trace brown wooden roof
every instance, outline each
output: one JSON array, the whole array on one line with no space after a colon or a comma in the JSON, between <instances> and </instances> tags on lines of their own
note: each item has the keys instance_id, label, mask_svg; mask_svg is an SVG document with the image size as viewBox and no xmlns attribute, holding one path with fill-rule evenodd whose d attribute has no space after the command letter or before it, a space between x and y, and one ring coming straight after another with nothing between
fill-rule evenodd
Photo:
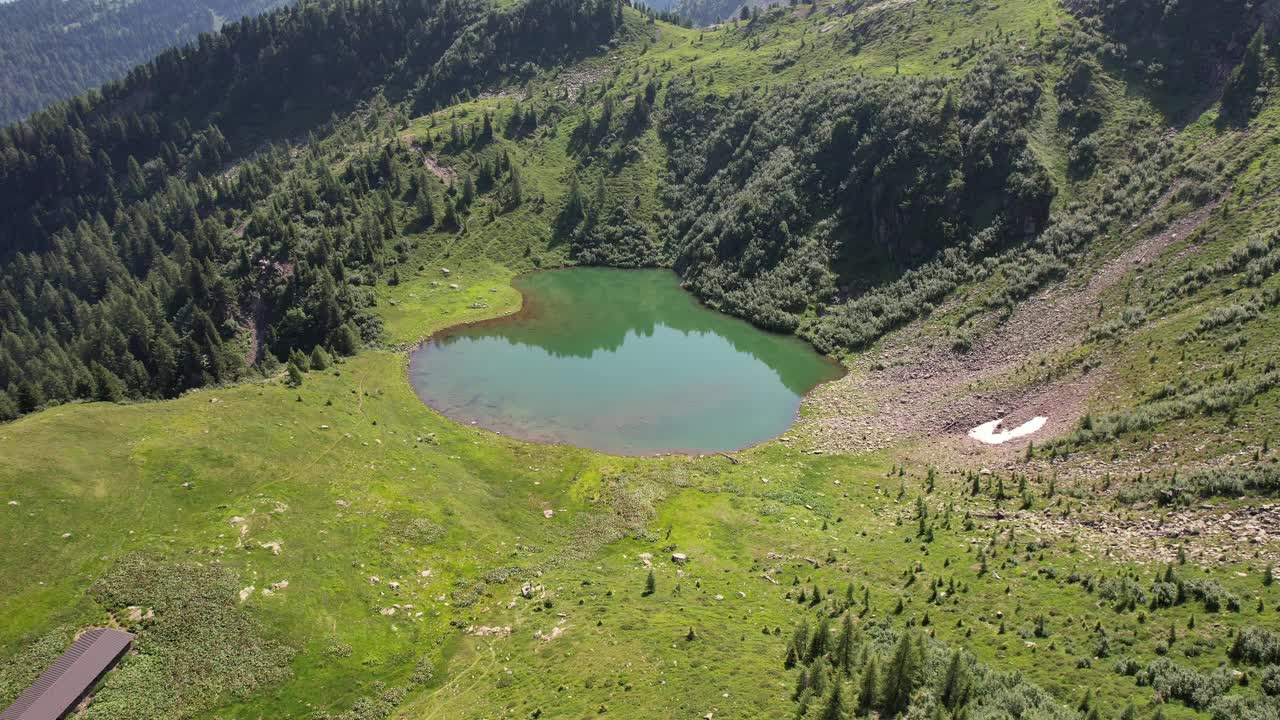
<instances>
[{"instance_id":1,"label":"brown wooden roof","mask_svg":"<svg viewBox=\"0 0 1280 720\"><path fill-rule=\"evenodd\" d=\"M103 628L87 631L6 710L0 714L0 720L59 720L67 715L92 688L95 683L120 659L134 638L132 634L112 629Z\"/></svg>"}]
</instances>

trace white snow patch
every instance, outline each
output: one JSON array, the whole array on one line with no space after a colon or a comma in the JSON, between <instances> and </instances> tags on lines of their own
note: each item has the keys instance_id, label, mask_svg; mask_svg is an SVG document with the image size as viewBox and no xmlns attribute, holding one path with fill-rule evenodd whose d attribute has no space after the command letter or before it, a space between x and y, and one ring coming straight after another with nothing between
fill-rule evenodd
<instances>
[{"instance_id":1,"label":"white snow patch","mask_svg":"<svg viewBox=\"0 0 1280 720\"><path fill-rule=\"evenodd\" d=\"M974 428L969 431L969 437L989 445L998 445L1036 433L1047 423L1048 418L1043 416L1037 416L1015 428L1010 430L1003 428L1003 419L997 419Z\"/></svg>"}]
</instances>

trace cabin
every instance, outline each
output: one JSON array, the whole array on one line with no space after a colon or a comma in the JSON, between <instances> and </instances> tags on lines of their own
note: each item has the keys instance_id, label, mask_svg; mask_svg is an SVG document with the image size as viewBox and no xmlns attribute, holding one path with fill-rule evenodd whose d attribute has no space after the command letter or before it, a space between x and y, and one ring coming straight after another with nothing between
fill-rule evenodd
<instances>
[{"instance_id":1,"label":"cabin","mask_svg":"<svg viewBox=\"0 0 1280 720\"><path fill-rule=\"evenodd\" d=\"M0 720L60 720L68 716L90 692L98 681L117 663L129 648L135 636L129 633L107 628L99 628L83 633L69 649L5 710L0 713Z\"/></svg>"}]
</instances>

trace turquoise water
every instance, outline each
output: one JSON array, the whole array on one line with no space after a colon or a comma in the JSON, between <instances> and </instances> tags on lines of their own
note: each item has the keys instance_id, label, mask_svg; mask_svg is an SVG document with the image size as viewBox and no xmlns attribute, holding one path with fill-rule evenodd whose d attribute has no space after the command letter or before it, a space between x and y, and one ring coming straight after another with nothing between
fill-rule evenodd
<instances>
[{"instance_id":1,"label":"turquoise water","mask_svg":"<svg viewBox=\"0 0 1280 720\"><path fill-rule=\"evenodd\" d=\"M585 447L616 454L733 451L779 436L795 421L802 396L818 384L840 376L839 367L796 338L764 332L745 322L708 309L679 287L677 277L669 271L580 268L536 273L518 278L514 285L524 294L525 308L517 315L451 330L426 342L410 359L410 381L424 402L452 419L524 440Z\"/></svg>"}]
</instances>

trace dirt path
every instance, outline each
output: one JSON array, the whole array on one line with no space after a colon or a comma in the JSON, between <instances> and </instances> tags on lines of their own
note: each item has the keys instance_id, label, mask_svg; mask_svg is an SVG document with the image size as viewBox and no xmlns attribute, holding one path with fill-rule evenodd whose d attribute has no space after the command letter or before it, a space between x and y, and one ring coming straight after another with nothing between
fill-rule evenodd
<instances>
[{"instance_id":1,"label":"dirt path","mask_svg":"<svg viewBox=\"0 0 1280 720\"><path fill-rule=\"evenodd\" d=\"M468 666L455 673L449 681L433 692L428 696L433 700L442 697L447 691L454 698L464 695L475 690L483 680L495 672L499 663L492 641L483 648L489 652L487 656L483 653L477 652L476 657ZM448 702L433 702L432 709L421 717L421 720L433 720L438 717L444 708L452 705ZM462 680L471 677L471 682L465 686L461 686ZM477 668L482 662L486 662L485 667Z\"/></svg>"},{"instance_id":2,"label":"dirt path","mask_svg":"<svg viewBox=\"0 0 1280 720\"><path fill-rule=\"evenodd\" d=\"M1038 373L1032 361L1046 353L1065 350L1078 343L1095 317L1103 295L1203 225L1220 203L1218 199L1098 266L1085 269L1021 302L1010 317L981 336L967 352L953 350L950 339L929 334L921 320L888 337L878 351L861 359L846 377L819 389L805 402L812 414L800 424L813 450L842 452L873 451L916 439L946 440L951 450L966 455L1001 458L1021 453L1026 445L1073 429L1093 391L1109 376L1106 367L1055 379L1044 374L1031 384L1013 382L1017 373ZM1003 417L1007 426L1015 427L1039 415L1050 419L1033 437L990 447L965 437L970 428Z\"/></svg>"}]
</instances>

